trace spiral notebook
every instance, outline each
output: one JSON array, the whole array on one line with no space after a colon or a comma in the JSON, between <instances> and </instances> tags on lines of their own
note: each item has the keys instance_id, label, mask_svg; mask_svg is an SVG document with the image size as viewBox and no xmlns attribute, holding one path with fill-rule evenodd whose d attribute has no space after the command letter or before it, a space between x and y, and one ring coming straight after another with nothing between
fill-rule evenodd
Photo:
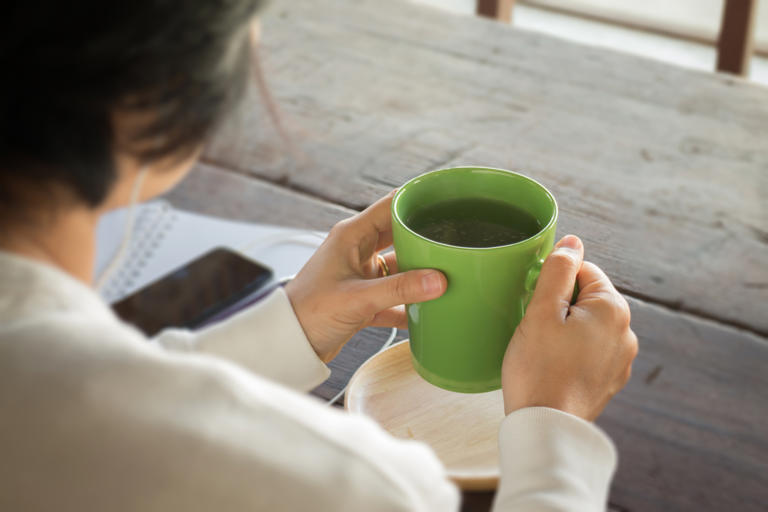
<instances>
[{"instance_id":1,"label":"spiral notebook","mask_svg":"<svg viewBox=\"0 0 768 512\"><path fill-rule=\"evenodd\" d=\"M133 230L119 266L99 292L109 304L115 302L212 249L218 247L227 247L270 267L274 271L275 280L295 274L309 258L325 237L326 233L289 228L266 224L238 222L175 209L165 201L159 200L136 206ZM104 215L98 225L96 275L100 275L120 250L128 215L127 209L122 209Z\"/></svg>"}]
</instances>

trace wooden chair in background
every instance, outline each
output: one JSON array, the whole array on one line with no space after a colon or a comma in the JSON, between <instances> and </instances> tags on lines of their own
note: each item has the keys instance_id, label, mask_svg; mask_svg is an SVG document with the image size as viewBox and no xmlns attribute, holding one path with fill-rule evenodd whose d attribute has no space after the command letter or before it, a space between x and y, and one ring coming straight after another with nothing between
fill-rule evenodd
<instances>
[{"instance_id":1,"label":"wooden chair in background","mask_svg":"<svg viewBox=\"0 0 768 512\"><path fill-rule=\"evenodd\" d=\"M479 15L494 18L500 21L510 23L512 16L512 11L515 1L516 0L476 0L476 13Z\"/></svg>"},{"instance_id":2,"label":"wooden chair in background","mask_svg":"<svg viewBox=\"0 0 768 512\"><path fill-rule=\"evenodd\" d=\"M747 75L749 71L749 64L753 51L755 22L757 9L757 0L725 0L721 25L717 46L717 63L715 68L719 71L728 72L740 75Z\"/></svg>"},{"instance_id":3,"label":"wooden chair in background","mask_svg":"<svg viewBox=\"0 0 768 512\"><path fill-rule=\"evenodd\" d=\"M744 76L749 73L749 63L753 52L754 32L757 8L757 0L725 0L717 45L717 57L716 70ZM515 0L476 0L476 11L478 15L494 18L507 23L511 22Z\"/></svg>"}]
</instances>

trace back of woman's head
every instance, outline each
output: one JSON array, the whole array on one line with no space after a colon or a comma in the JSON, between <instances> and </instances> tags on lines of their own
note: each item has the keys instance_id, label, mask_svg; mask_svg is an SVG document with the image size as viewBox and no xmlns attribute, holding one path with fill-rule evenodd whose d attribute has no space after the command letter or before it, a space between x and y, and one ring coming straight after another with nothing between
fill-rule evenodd
<instances>
[{"instance_id":1,"label":"back of woman's head","mask_svg":"<svg viewBox=\"0 0 768 512\"><path fill-rule=\"evenodd\" d=\"M70 189L78 199L93 207L102 202L115 178L115 156L119 151L146 163L166 158L183 159L192 155L243 93L248 76L252 46L249 34L250 23L263 1L259 0L158 0L100 1L20 0L0 17L0 67L4 76L0 82L0 206L16 203L15 185L62 185Z\"/></svg>"}]
</instances>

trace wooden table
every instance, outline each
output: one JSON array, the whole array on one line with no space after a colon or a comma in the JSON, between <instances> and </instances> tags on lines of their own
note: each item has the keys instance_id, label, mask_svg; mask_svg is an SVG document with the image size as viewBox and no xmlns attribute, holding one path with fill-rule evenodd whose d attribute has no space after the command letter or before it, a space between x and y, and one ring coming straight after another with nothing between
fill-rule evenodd
<instances>
[{"instance_id":1,"label":"wooden table","mask_svg":"<svg viewBox=\"0 0 768 512\"><path fill-rule=\"evenodd\" d=\"M232 218L323 229L362 208L408 178L432 169L466 163L519 169L550 187L562 207L559 234L577 233L586 241L587 257L602 266L628 298L641 348L630 384L612 402L598 421L617 443L621 458L609 500L614 510L767 510L768 498L768 89L736 78L691 71L603 49L581 46L480 19L459 16L396 0L294 0L277 4L264 16L262 65L293 143L287 145L270 122L255 92L217 136L194 173L169 197L176 206ZM343 377L386 337L375 332L359 335L333 364ZM491 494L466 495L464 510L488 510ZM316 391L324 397L341 385L340 379Z\"/></svg>"}]
</instances>

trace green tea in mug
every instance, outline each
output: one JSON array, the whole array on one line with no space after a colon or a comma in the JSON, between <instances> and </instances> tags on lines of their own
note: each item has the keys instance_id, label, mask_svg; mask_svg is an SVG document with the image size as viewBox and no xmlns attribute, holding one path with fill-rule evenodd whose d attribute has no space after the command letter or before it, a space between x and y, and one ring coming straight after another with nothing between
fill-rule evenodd
<instances>
[{"instance_id":1,"label":"green tea in mug","mask_svg":"<svg viewBox=\"0 0 768 512\"><path fill-rule=\"evenodd\" d=\"M540 231L542 227L539 221L532 215L526 211L509 203L494 199L484 198L459 198L441 201L418 209L409 216L406 223L412 230L424 237L437 242L460 247L494 247L512 244L528 239Z\"/></svg>"}]
</instances>

